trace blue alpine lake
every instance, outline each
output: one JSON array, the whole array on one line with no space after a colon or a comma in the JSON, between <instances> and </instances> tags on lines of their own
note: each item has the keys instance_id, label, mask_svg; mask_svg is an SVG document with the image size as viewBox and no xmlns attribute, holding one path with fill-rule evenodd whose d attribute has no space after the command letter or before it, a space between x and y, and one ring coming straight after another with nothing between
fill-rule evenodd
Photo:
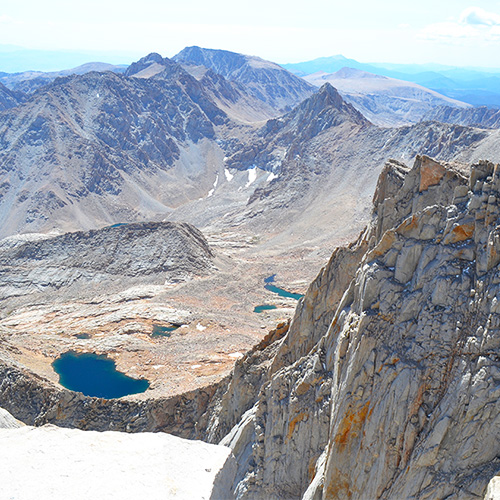
<instances>
[{"instance_id":1,"label":"blue alpine lake","mask_svg":"<svg viewBox=\"0 0 500 500\"><path fill-rule=\"evenodd\" d=\"M152 337L170 337L171 333L172 332L179 328L178 326L163 326L155 324L154 323L152 333Z\"/></svg>"},{"instance_id":2,"label":"blue alpine lake","mask_svg":"<svg viewBox=\"0 0 500 500\"><path fill-rule=\"evenodd\" d=\"M104 355L99 355L92 353L78 353L70 351L63 354L51 364L58 375L60 384L70 390L80 392L87 396L109 399L119 398L127 395L141 393L147 390L150 384L146 379L134 379L117 370L115 362Z\"/></svg>"},{"instance_id":3,"label":"blue alpine lake","mask_svg":"<svg viewBox=\"0 0 500 500\"><path fill-rule=\"evenodd\" d=\"M274 305L259 305L254 308L253 312L257 313L261 313L267 310L271 310L276 309L278 308Z\"/></svg>"},{"instance_id":4,"label":"blue alpine lake","mask_svg":"<svg viewBox=\"0 0 500 500\"><path fill-rule=\"evenodd\" d=\"M268 277L264 280L266 289L282 297L292 298L298 300L303 297L303 295L289 292L272 284L275 281L275 274Z\"/></svg>"}]
</instances>

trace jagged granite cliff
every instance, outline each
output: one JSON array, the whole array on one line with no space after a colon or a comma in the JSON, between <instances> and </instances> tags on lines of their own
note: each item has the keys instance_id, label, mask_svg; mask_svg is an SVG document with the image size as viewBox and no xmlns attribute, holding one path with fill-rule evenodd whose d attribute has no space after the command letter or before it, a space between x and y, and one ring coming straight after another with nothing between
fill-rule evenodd
<instances>
[{"instance_id":1,"label":"jagged granite cliff","mask_svg":"<svg viewBox=\"0 0 500 500\"><path fill-rule=\"evenodd\" d=\"M500 470L499 363L498 359L500 312L498 307L500 250L499 223L500 166L484 161L474 164L470 170L457 165L439 163L427 157L418 157L412 170L398 162L389 162L381 174L375 194L372 223L351 247L337 250L301 301L286 334L239 361L226 391L218 396L208 428L209 439L230 445L240 464L234 489L238 498L370 499L433 498L482 498L491 477ZM253 379L262 384L257 388L243 382ZM244 405L234 403L246 394Z\"/></svg>"}]
</instances>

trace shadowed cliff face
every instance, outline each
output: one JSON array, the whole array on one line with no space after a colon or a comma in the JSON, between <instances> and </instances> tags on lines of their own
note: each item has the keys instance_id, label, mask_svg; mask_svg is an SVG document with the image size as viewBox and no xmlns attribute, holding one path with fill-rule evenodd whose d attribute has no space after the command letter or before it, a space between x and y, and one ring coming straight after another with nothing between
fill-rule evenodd
<instances>
[{"instance_id":1,"label":"shadowed cliff face","mask_svg":"<svg viewBox=\"0 0 500 500\"><path fill-rule=\"evenodd\" d=\"M0 112L16 106L20 104L24 101L26 97L22 92L10 90L1 83L0 84Z\"/></svg>"},{"instance_id":2,"label":"shadowed cliff face","mask_svg":"<svg viewBox=\"0 0 500 500\"><path fill-rule=\"evenodd\" d=\"M460 166L441 164L427 157L418 157L412 170L397 162L389 162L380 178L374 200L373 221L355 244L347 249L337 250L299 304L287 334L267 349L267 362L260 391L255 391L255 404L222 442L230 444L241 463L235 490L238 498L446 498L481 498L491 477L500 470L498 433L500 429L497 381L500 368L496 350L500 344L500 311L497 306L500 278L499 204L500 168L486 161L473 165L469 176ZM225 424L227 429L236 421L234 412L226 412L239 388L234 383L230 391L220 399L218 410L222 418L213 418L209 427L214 439ZM244 379L253 367L237 365L234 380ZM263 370L263 353L255 367Z\"/></svg>"}]
</instances>

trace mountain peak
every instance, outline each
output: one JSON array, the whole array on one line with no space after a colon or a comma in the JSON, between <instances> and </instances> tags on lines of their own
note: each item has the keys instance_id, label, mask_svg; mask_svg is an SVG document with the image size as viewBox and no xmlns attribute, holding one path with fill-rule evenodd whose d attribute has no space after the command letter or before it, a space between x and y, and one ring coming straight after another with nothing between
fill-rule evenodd
<instances>
[{"instance_id":1,"label":"mountain peak","mask_svg":"<svg viewBox=\"0 0 500 500\"><path fill-rule=\"evenodd\" d=\"M168 58L164 58L159 54L153 52L140 59L140 60L131 64L127 69L125 73L127 77L133 76L138 77L149 77L162 71L163 71L167 68L171 69L174 68L180 68L178 64Z\"/></svg>"},{"instance_id":2,"label":"mountain peak","mask_svg":"<svg viewBox=\"0 0 500 500\"><path fill-rule=\"evenodd\" d=\"M315 95L324 99L330 99L333 105L337 105L342 104L343 100L341 96L335 87L328 82L322 85L317 93L311 97L312 99Z\"/></svg>"},{"instance_id":3,"label":"mountain peak","mask_svg":"<svg viewBox=\"0 0 500 500\"><path fill-rule=\"evenodd\" d=\"M185 48L173 57L174 61L186 67L191 66L203 66L211 70L229 80L245 86L247 92L276 110L280 114L289 110L314 92L314 87L281 67L277 64L260 58L224 50L208 49L193 46Z\"/></svg>"},{"instance_id":4,"label":"mountain peak","mask_svg":"<svg viewBox=\"0 0 500 500\"><path fill-rule=\"evenodd\" d=\"M361 125L368 125L370 122L350 104L347 104L334 86L327 82L320 87L319 91L307 99L290 113L290 115L295 114L302 120L311 121L316 119L321 116L322 128L328 128L331 126L337 125L341 122L348 121Z\"/></svg>"},{"instance_id":5,"label":"mountain peak","mask_svg":"<svg viewBox=\"0 0 500 500\"><path fill-rule=\"evenodd\" d=\"M163 60L163 58L159 53L153 52L146 56L142 58L141 58L139 62L147 63L148 62L154 62L161 63Z\"/></svg>"}]
</instances>

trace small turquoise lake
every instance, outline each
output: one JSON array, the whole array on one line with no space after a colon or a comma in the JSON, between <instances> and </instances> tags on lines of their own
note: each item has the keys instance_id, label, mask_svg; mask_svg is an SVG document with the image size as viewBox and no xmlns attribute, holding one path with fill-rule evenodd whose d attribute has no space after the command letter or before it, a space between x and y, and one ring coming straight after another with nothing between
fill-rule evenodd
<instances>
[{"instance_id":1,"label":"small turquoise lake","mask_svg":"<svg viewBox=\"0 0 500 500\"><path fill-rule=\"evenodd\" d=\"M273 284L276 275L275 274L268 277L264 280L266 289L282 297L292 298L293 299L298 300L303 297L303 295L290 292L281 288L277 287Z\"/></svg>"},{"instance_id":2,"label":"small turquoise lake","mask_svg":"<svg viewBox=\"0 0 500 500\"><path fill-rule=\"evenodd\" d=\"M87 396L109 399L119 398L127 395L141 393L147 390L150 384L146 379L134 379L117 370L115 362L104 355L99 355L92 353L78 353L70 351L63 354L51 364L58 375L60 384L70 390L80 392Z\"/></svg>"},{"instance_id":3,"label":"small turquoise lake","mask_svg":"<svg viewBox=\"0 0 500 500\"><path fill-rule=\"evenodd\" d=\"M154 324L153 327L152 333L152 337L170 337L171 333L179 328L178 326L163 326Z\"/></svg>"},{"instance_id":4,"label":"small turquoise lake","mask_svg":"<svg viewBox=\"0 0 500 500\"><path fill-rule=\"evenodd\" d=\"M255 307L253 312L257 313L261 313L268 310L273 310L278 308L274 305L260 305Z\"/></svg>"}]
</instances>

